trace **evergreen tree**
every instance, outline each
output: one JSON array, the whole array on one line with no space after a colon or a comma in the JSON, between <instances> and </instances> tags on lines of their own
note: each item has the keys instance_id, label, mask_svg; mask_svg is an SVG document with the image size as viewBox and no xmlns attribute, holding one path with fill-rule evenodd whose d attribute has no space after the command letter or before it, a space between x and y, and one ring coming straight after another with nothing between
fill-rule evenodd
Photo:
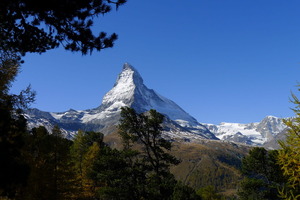
<instances>
[{"instance_id":1,"label":"evergreen tree","mask_svg":"<svg viewBox=\"0 0 300 200\"><path fill-rule=\"evenodd\" d=\"M72 165L71 161L70 148L73 142L69 140L64 137L59 127L55 125L50 136L52 139L51 141L52 145L54 161L53 166L54 167L53 171L54 181L55 195L55 199L60 200L66 200L71 198L72 194L72 188L74 183L73 181L74 173L72 170Z\"/></svg>"},{"instance_id":2,"label":"evergreen tree","mask_svg":"<svg viewBox=\"0 0 300 200\"><path fill-rule=\"evenodd\" d=\"M93 182L93 180L89 177L90 175L91 169L93 168L95 161L96 160L98 156L100 151L100 147L99 142L94 142L88 149L87 153L85 155L82 166L83 166L83 170L82 172L83 178L82 182L83 186L84 196L89 199L91 199L96 196L96 190L97 184Z\"/></svg>"},{"instance_id":3,"label":"evergreen tree","mask_svg":"<svg viewBox=\"0 0 300 200\"><path fill-rule=\"evenodd\" d=\"M28 155L27 160L30 165L31 169L30 175L28 181L27 187L24 189L23 193L20 198L31 200L44 199L55 199L55 189L54 184L55 180L53 174L53 160L51 152L52 144L49 139L49 133L45 127L32 128L32 135L28 136L27 141L27 149Z\"/></svg>"},{"instance_id":4,"label":"evergreen tree","mask_svg":"<svg viewBox=\"0 0 300 200\"><path fill-rule=\"evenodd\" d=\"M27 136L26 142L27 160L30 166L31 170L29 177L27 186L23 190L18 199L29 200L40 199L51 200L70 199L69 191L71 186L72 174L69 161L70 159L69 149L72 142L62 137L61 133L58 127L55 127L52 132L54 134L50 134L45 127L32 128L32 134Z\"/></svg>"},{"instance_id":5,"label":"evergreen tree","mask_svg":"<svg viewBox=\"0 0 300 200\"><path fill-rule=\"evenodd\" d=\"M3 196L14 197L19 191L21 187L25 184L29 173L29 167L26 163L22 150L24 146L24 137L27 133L26 126L26 121L22 114L22 109L26 108L34 99L34 92L31 91L29 87L18 95L9 94L9 90L19 70L20 62L18 54L8 51L0 51L0 123L0 197Z\"/></svg>"},{"instance_id":6,"label":"evergreen tree","mask_svg":"<svg viewBox=\"0 0 300 200\"><path fill-rule=\"evenodd\" d=\"M268 184L262 180L260 179L246 177L241 181L240 186L238 193L239 199L244 200L272 200L274 196L274 199L280 199L278 198L277 197L277 192L274 193L272 198L272 195L270 192L268 188Z\"/></svg>"},{"instance_id":7,"label":"evergreen tree","mask_svg":"<svg viewBox=\"0 0 300 200\"><path fill-rule=\"evenodd\" d=\"M74 180L75 184L73 186L74 193L73 198L76 199L93 199L96 195L95 193L97 184L93 182L93 180L89 175L96 161L99 154L100 149L104 146L103 139L103 134L98 132L87 132L79 131L77 135L75 136L73 144L71 147L71 154L73 166L73 170L75 174Z\"/></svg>"},{"instance_id":8,"label":"evergreen tree","mask_svg":"<svg viewBox=\"0 0 300 200\"><path fill-rule=\"evenodd\" d=\"M300 199L300 102L296 95L292 94L292 101L295 105L294 111L297 117L285 121L285 123L289 129L287 135L286 141L280 141L281 149L279 151L278 161L284 173L288 180L287 185L280 190L280 194L282 198L289 200Z\"/></svg>"},{"instance_id":9,"label":"evergreen tree","mask_svg":"<svg viewBox=\"0 0 300 200\"><path fill-rule=\"evenodd\" d=\"M202 198L197 194L196 193L194 189L180 182L179 182L175 185L172 197L172 200L201 200Z\"/></svg>"},{"instance_id":10,"label":"evergreen tree","mask_svg":"<svg viewBox=\"0 0 300 200\"><path fill-rule=\"evenodd\" d=\"M126 107L121 110L121 118L119 128L119 133L123 140L125 151L132 148L134 144L139 144L143 150L138 154L139 160L138 164L142 164L142 167L146 174L146 186L145 191L146 199L168 199L172 196L176 181L174 177L170 172L170 166L180 163L175 157L168 153L171 149L171 142L162 137L162 124L164 116L154 110L150 110L149 112L140 114L136 113L134 109Z\"/></svg>"},{"instance_id":11,"label":"evergreen tree","mask_svg":"<svg viewBox=\"0 0 300 200\"><path fill-rule=\"evenodd\" d=\"M92 32L91 28L93 24L93 19L101 14L103 15L111 11L111 5L116 5L117 8L126 2L126 0L118 0L114 1L110 0L49 0L45 1L31 0L2 0L0 3L0 48L6 50L10 50L24 54L27 52L36 52L41 53L57 47L62 44L66 50L76 51L80 51L84 54L91 53L94 49L98 51L105 48L112 47L114 41L118 38L115 33L109 36L104 32L100 32L96 37Z\"/></svg>"},{"instance_id":12,"label":"evergreen tree","mask_svg":"<svg viewBox=\"0 0 300 200\"><path fill-rule=\"evenodd\" d=\"M94 165L91 170L89 175L95 184L97 188L96 195L99 199L125 199L123 200L130 199L134 200L140 199L143 195L141 191L143 191L145 185L145 181L146 177L144 172L136 166L132 166L126 161L126 157L123 152L116 149L112 149L108 146L104 146L99 152L98 156L95 160Z\"/></svg>"},{"instance_id":13,"label":"evergreen tree","mask_svg":"<svg viewBox=\"0 0 300 200\"><path fill-rule=\"evenodd\" d=\"M242 182L240 183L240 187L238 192L239 198L243 200L258 199L256 200L263 199L269 199L271 200L280 199L278 196L277 188L281 186L285 183L286 179L284 178L283 173L279 166L277 162L278 152L277 150L268 151L261 147L256 147L251 149L248 156L244 157L242 161L242 173L246 176Z\"/></svg>"},{"instance_id":14,"label":"evergreen tree","mask_svg":"<svg viewBox=\"0 0 300 200\"><path fill-rule=\"evenodd\" d=\"M167 140L162 137L162 124L164 116L154 110L151 110L147 113L137 114L134 109L126 107L122 108L120 125L119 126L119 133L123 140L125 145L125 149L129 147L134 143L138 143L142 145L143 150L141 155L143 158L143 160L157 176L162 175L166 172L168 172L170 166L175 164L179 164L179 160L167 152L171 150L171 142Z\"/></svg>"},{"instance_id":15,"label":"evergreen tree","mask_svg":"<svg viewBox=\"0 0 300 200\"><path fill-rule=\"evenodd\" d=\"M219 200L226 199L221 196L222 195L217 194L217 192L215 188L211 185L208 185L208 186L201 188L197 190L197 194L203 199L201 200Z\"/></svg>"}]
</instances>

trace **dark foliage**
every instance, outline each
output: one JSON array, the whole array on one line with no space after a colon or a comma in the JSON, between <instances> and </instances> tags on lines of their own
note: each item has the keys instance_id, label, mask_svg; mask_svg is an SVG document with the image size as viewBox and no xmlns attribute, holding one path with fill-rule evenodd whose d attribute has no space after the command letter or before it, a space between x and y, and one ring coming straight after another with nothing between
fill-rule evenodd
<instances>
[{"instance_id":1,"label":"dark foliage","mask_svg":"<svg viewBox=\"0 0 300 200\"><path fill-rule=\"evenodd\" d=\"M123 140L125 149L126 149L132 146L132 144L137 143L142 145L143 150L142 154L144 162L149 164L149 167L158 175L165 172L169 170L170 165L175 165L181 162L167 152L171 150L172 145L170 141L167 140L162 137L162 129L161 125L163 121L164 116L154 110L150 110L149 112L140 114L136 113L134 109L126 107L122 108L120 125L119 126L119 132Z\"/></svg>"},{"instance_id":2,"label":"dark foliage","mask_svg":"<svg viewBox=\"0 0 300 200\"><path fill-rule=\"evenodd\" d=\"M188 186L183 184L180 182L179 182L175 185L173 194L172 199L173 200L201 200L201 197L198 195L196 193L194 189Z\"/></svg>"},{"instance_id":3,"label":"dark foliage","mask_svg":"<svg viewBox=\"0 0 300 200\"><path fill-rule=\"evenodd\" d=\"M246 177L241 183L239 192L238 192L240 199L269 199L271 200L280 199L278 193L277 188L285 184L286 180L283 175L283 173L279 166L277 162L278 151L274 150L268 151L263 148L255 147L250 151L248 156L245 157L242 161L242 172Z\"/></svg>"},{"instance_id":4,"label":"dark foliage","mask_svg":"<svg viewBox=\"0 0 300 200\"><path fill-rule=\"evenodd\" d=\"M0 0L0 48L22 53L33 52L41 53L57 47L62 44L66 50L76 51L80 51L84 54L90 53L94 50L100 51L102 49L112 47L114 42L118 38L115 33L109 36L104 31L95 36L92 31L93 19L99 15L103 15L111 11L113 4L117 8L126 2L126 0L117 0L113 1L109 0L48 0L44 1L34 0Z\"/></svg>"},{"instance_id":5,"label":"dark foliage","mask_svg":"<svg viewBox=\"0 0 300 200\"><path fill-rule=\"evenodd\" d=\"M172 147L171 142L162 137L162 129L161 125L163 121L164 116L154 110L150 110L149 112L139 114L134 111L136 110L126 107L121 110L121 118L119 128L119 133L123 140L124 147L123 152L132 152L133 146L143 149L135 155L127 158L143 175L145 178L143 183L138 185L143 185L138 198L153 199L171 199L177 182L174 177L170 172L170 166L178 164L180 162L176 158L169 153ZM176 196L179 197L179 193L185 190L178 190Z\"/></svg>"},{"instance_id":6,"label":"dark foliage","mask_svg":"<svg viewBox=\"0 0 300 200\"><path fill-rule=\"evenodd\" d=\"M29 167L26 163L23 154L24 140L24 136L27 132L26 127L26 121L22 113L22 109L28 106L34 99L35 94L28 88L20 93L19 95L15 95L9 94L9 89L17 74L19 69L20 62L17 54L9 52L0 51L0 117L0 196L14 197L19 190L26 182L29 171Z\"/></svg>"},{"instance_id":7,"label":"dark foliage","mask_svg":"<svg viewBox=\"0 0 300 200\"><path fill-rule=\"evenodd\" d=\"M197 190L197 194L204 200L224 200L225 198L226 197L219 195L221 194L218 194L214 187L212 185L208 185L208 186L201 188Z\"/></svg>"},{"instance_id":8,"label":"dark foliage","mask_svg":"<svg viewBox=\"0 0 300 200\"><path fill-rule=\"evenodd\" d=\"M70 180L73 174L71 171L70 162L70 154L69 149L72 143L71 141L64 138L59 128L58 127L54 127L51 134L47 131L45 127L32 128L31 134L26 135L26 160L31 169L28 179L27 186L22 189L22 193L16 199L29 200L43 200L41 199L49 200L54 199L52 200L68 199L71 186L70 185Z\"/></svg>"},{"instance_id":9,"label":"dark foliage","mask_svg":"<svg viewBox=\"0 0 300 200\"><path fill-rule=\"evenodd\" d=\"M127 156L124 152L109 148L110 147L105 147L101 149L89 174L90 179L93 180L98 189L97 188L96 196L102 199L140 199L141 196L143 196L142 191L145 191L146 178L145 174L139 164L134 165L126 160Z\"/></svg>"}]
</instances>

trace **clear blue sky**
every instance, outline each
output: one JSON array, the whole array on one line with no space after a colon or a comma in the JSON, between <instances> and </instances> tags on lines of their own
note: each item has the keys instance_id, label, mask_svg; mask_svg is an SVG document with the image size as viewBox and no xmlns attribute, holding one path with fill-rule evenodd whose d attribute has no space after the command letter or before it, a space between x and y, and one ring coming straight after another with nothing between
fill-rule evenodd
<instances>
[{"instance_id":1,"label":"clear blue sky","mask_svg":"<svg viewBox=\"0 0 300 200\"><path fill-rule=\"evenodd\" d=\"M175 0L128 0L127 4L108 14L95 19L94 32L104 31L111 33L115 32L120 36L113 48L94 53L90 56L83 56L79 53L67 52L61 48L49 51L41 55L37 54L28 54L25 58L25 63L22 67L22 71L13 86L12 92L16 92L30 84L37 93L37 101L32 106L45 111L65 111L71 108L76 109L87 109L99 106L105 93L111 89L124 63L129 62L140 72L147 86L175 102L200 122L210 123L231 122L247 123L259 121L267 115L286 117L294 115L290 109L293 105L289 101L291 91L297 92L295 87L299 81L300 57L300 0L191 0L187 1Z\"/></svg>"}]
</instances>

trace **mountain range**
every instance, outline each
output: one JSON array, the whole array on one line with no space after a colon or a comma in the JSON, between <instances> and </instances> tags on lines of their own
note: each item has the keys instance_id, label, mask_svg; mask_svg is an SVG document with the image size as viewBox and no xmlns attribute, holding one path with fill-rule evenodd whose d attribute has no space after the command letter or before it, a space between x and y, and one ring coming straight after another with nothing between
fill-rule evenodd
<instances>
[{"instance_id":1,"label":"mountain range","mask_svg":"<svg viewBox=\"0 0 300 200\"><path fill-rule=\"evenodd\" d=\"M141 76L137 70L129 64L125 63L122 70L117 79L112 89L106 93L100 106L96 108L84 110L75 110L71 109L64 112L47 112L36 109L30 109L26 111L25 116L27 118L29 128L36 127L42 125L51 130L55 124L60 127L67 138L73 138L79 129L86 131L99 131L107 135L115 131L120 118L121 108L125 106L131 107L140 113L145 112L153 108L165 116L165 120L163 124L164 130L164 137L174 140L189 142L198 142L201 140L219 140L258 146L269 145L268 147L273 148L277 147L274 141L285 133L286 127L281 119L273 116L268 116L260 122L247 124L229 123L222 123L218 125L200 123L193 117L186 112L173 101L159 94L145 85Z\"/></svg>"}]
</instances>

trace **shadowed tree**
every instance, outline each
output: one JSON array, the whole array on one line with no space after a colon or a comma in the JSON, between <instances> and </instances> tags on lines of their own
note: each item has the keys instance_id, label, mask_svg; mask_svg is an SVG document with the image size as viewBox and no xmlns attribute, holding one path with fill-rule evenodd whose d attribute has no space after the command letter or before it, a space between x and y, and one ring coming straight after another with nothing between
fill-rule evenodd
<instances>
[{"instance_id":1,"label":"shadowed tree","mask_svg":"<svg viewBox=\"0 0 300 200\"><path fill-rule=\"evenodd\" d=\"M113 4L117 8L126 2L126 0L48 0L44 1L34 0L2 0L0 3L0 48L24 54L28 52L34 52L41 53L51 49L56 48L61 44L65 49L73 51L80 51L84 54L90 53L94 50L100 51L102 49L112 47L114 42L118 38L115 33L109 36L105 32L101 32L97 35L94 35L91 28L95 17L106 14L111 11Z\"/></svg>"},{"instance_id":2,"label":"shadowed tree","mask_svg":"<svg viewBox=\"0 0 300 200\"><path fill-rule=\"evenodd\" d=\"M58 127L54 127L51 135L46 128L41 126L37 128L33 128L31 134L26 136L26 143L27 163L29 163L31 169L27 186L23 188L23 193L20 194L17 199L27 200L42 199L49 200L53 199L54 200L70 199L71 193L70 195L73 174L71 170L70 159L70 153L69 149L72 143L73 142L63 137L59 128Z\"/></svg>"},{"instance_id":3,"label":"shadowed tree","mask_svg":"<svg viewBox=\"0 0 300 200\"><path fill-rule=\"evenodd\" d=\"M0 196L5 196L14 197L24 183L25 184L29 172L29 168L25 161L22 150L24 146L24 134L26 134L26 121L22 113L22 109L26 108L34 99L35 94L31 91L29 87L18 95L9 94L9 90L18 72L20 63L17 54L0 50Z\"/></svg>"},{"instance_id":4,"label":"shadowed tree","mask_svg":"<svg viewBox=\"0 0 300 200\"><path fill-rule=\"evenodd\" d=\"M219 194L217 194L217 192L214 187L215 186L209 185L208 186L201 188L197 190L197 194L203 199L201 200L223 200L223 199L225 200L225 197L223 197Z\"/></svg>"},{"instance_id":5,"label":"shadowed tree","mask_svg":"<svg viewBox=\"0 0 300 200\"><path fill-rule=\"evenodd\" d=\"M144 160L155 173L157 175L163 174L165 171L168 172L170 166L175 164L179 164L179 160L178 160L167 152L171 150L172 145L170 141L167 140L162 137L162 128L161 124L163 123L164 116L156 111L151 109L149 112L140 114L136 113L134 109L127 107L122 108L121 117L119 128L119 133L121 136L125 145L125 149L131 146L135 143L141 144L143 149L142 155Z\"/></svg>"},{"instance_id":6,"label":"shadowed tree","mask_svg":"<svg viewBox=\"0 0 300 200\"><path fill-rule=\"evenodd\" d=\"M277 150L268 151L261 147L256 147L251 149L248 156L244 157L242 161L242 173L246 176L244 180L240 183L240 187L238 193L239 197L243 200L262 199L267 199L274 200L279 199L278 194L277 188L285 184L286 180L284 176L283 177L283 172L277 162L278 152Z\"/></svg>"},{"instance_id":7,"label":"shadowed tree","mask_svg":"<svg viewBox=\"0 0 300 200\"><path fill-rule=\"evenodd\" d=\"M70 150L72 158L73 167L72 168L75 174L75 180L76 184L74 184L74 196L79 199L89 199L95 197L95 184L93 183L93 179L89 177L89 174L93 167L93 166L97 159L96 157L99 155L99 151L104 147L103 138L103 134L98 132L87 132L79 131L75 138Z\"/></svg>"},{"instance_id":8,"label":"shadowed tree","mask_svg":"<svg viewBox=\"0 0 300 200\"><path fill-rule=\"evenodd\" d=\"M146 199L167 199L172 196L176 183L177 183L170 171L170 166L178 164L180 162L176 158L169 153L172 147L171 142L162 137L162 124L164 116L154 110L150 110L149 112L137 114L134 109L127 107L123 107L121 113L121 118L119 128L119 133L122 138L124 146L124 151L131 149L134 144L140 145L142 149L138 155L140 162L143 166L143 168L146 173Z\"/></svg>"}]
</instances>

